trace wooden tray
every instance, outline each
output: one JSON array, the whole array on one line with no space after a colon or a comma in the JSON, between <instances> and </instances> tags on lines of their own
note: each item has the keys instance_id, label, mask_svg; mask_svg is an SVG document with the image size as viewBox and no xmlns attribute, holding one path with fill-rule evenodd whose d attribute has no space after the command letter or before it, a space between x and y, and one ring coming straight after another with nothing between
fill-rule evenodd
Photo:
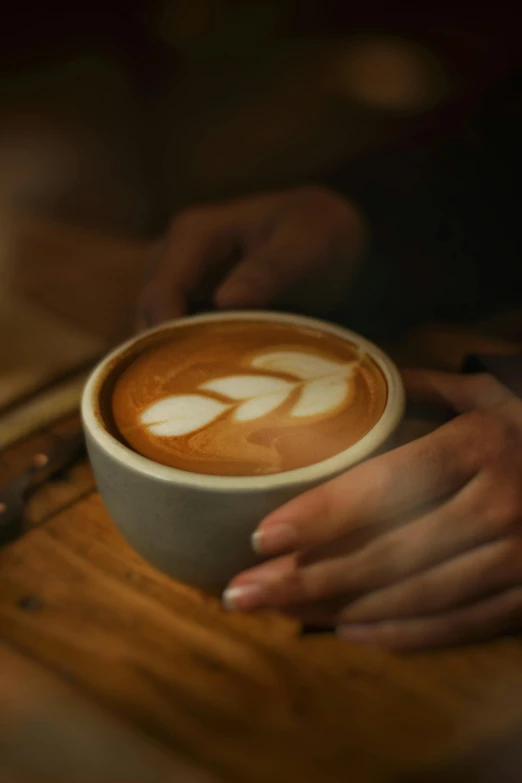
<instances>
[{"instance_id":1,"label":"wooden tray","mask_svg":"<svg viewBox=\"0 0 522 783\"><path fill-rule=\"evenodd\" d=\"M42 488L28 505L28 519L33 529L22 539L0 551L0 637L5 651L0 676L0 747L9 732L1 717L6 692L13 698L14 654L27 656L26 665L49 671L77 697L86 700L144 743L154 743L162 754L176 759L179 754L223 780L262 783L295 780L326 783L402 780L435 761L451 761L501 735L522 720L522 643L511 638L465 649L402 657L350 646L327 634L301 636L298 624L277 614L237 615L224 613L218 600L169 579L149 566L128 546L112 524L95 490L89 466L81 461L57 481ZM20 469L31 454L78 427L77 417L71 417L7 450L0 458L0 475L6 480Z\"/></svg>"}]
</instances>

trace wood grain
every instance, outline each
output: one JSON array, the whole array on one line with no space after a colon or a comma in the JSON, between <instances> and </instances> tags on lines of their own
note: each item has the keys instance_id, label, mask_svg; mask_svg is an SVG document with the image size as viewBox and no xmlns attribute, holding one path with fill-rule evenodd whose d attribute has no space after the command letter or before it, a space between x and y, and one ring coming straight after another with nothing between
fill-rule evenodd
<instances>
[{"instance_id":1,"label":"wood grain","mask_svg":"<svg viewBox=\"0 0 522 783\"><path fill-rule=\"evenodd\" d=\"M16 262L12 274L14 288L20 294L46 308L71 325L109 344L120 340L132 331L137 297L143 282L145 259L149 245L145 242L107 235L46 218L18 213L10 216L10 227L16 248Z\"/></svg>"},{"instance_id":2,"label":"wood grain","mask_svg":"<svg viewBox=\"0 0 522 783\"><path fill-rule=\"evenodd\" d=\"M110 521L95 492L59 514L0 554L0 635L55 672L139 732L168 748L181 749L229 781L340 781L348 772L357 781L391 781L439 758L451 758L522 721L522 646L513 639L467 649L412 657L397 657L346 645L327 635L300 637L295 623L276 614L230 615L221 610L218 600L176 583L149 567L128 547Z\"/></svg>"},{"instance_id":3,"label":"wood grain","mask_svg":"<svg viewBox=\"0 0 522 783\"><path fill-rule=\"evenodd\" d=\"M445 770L461 758L472 757L485 740L494 743L522 721L522 646L514 638L466 649L399 658L346 645L329 635L300 636L299 625L277 614L229 615L222 611L219 601L171 580L149 567L124 541L110 521L96 492L90 468L83 460L37 492L27 506L28 525L39 528L0 553L0 638L16 646L84 697L102 707L133 731L171 752L180 750L227 781L337 781L346 779L347 769L356 781L401 781L435 764ZM0 476L10 478L23 468L32 455L77 432L79 417L74 414L16 444L0 456Z\"/></svg>"},{"instance_id":4,"label":"wood grain","mask_svg":"<svg viewBox=\"0 0 522 783\"><path fill-rule=\"evenodd\" d=\"M40 524L81 497L94 490L94 479L89 464L86 460L77 462L52 480L47 482L31 495L26 505L26 527L30 528ZM9 483L20 473L26 469L35 454L52 450L54 446L76 434L81 426L80 416L77 412L58 420L48 427L40 430L16 443L0 454L0 485Z\"/></svg>"},{"instance_id":5,"label":"wood grain","mask_svg":"<svg viewBox=\"0 0 522 783\"><path fill-rule=\"evenodd\" d=\"M172 754L167 754L124 725L79 697L72 688L5 645L0 643L0 781L7 783L104 783L121 780L127 783L210 783L218 783L215 777L201 771Z\"/></svg>"},{"instance_id":6,"label":"wood grain","mask_svg":"<svg viewBox=\"0 0 522 783\"><path fill-rule=\"evenodd\" d=\"M23 265L21 259L24 242L31 242L32 263L39 267L42 278L46 280L46 288L53 287L54 281L47 273L53 267L53 260L49 256L49 249L41 245L34 233L31 223L27 221L22 226L10 214L5 212L0 202L0 335L0 413L2 417L0 424L0 445L3 439L3 411L18 403L21 397L33 395L41 388L71 370L92 361L106 349L106 342L91 331L84 330L62 320L14 290L13 277L23 276Z\"/></svg>"},{"instance_id":7,"label":"wood grain","mask_svg":"<svg viewBox=\"0 0 522 783\"><path fill-rule=\"evenodd\" d=\"M458 769L458 759L470 758L486 743L495 743L522 722L522 644L513 638L467 648L400 657L350 646L327 634L301 636L298 624L278 614L230 615L223 611L218 600L173 581L151 568L127 545L112 524L96 492L88 463L80 462L33 495L27 509L28 526L33 529L15 544L0 551L0 639L11 651L0 650L0 713L14 704L29 717L41 705L35 672L45 669L79 698L104 710L108 718L99 718L100 731L117 732L116 725L125 724L126 737L154 743L177 762L178 750L228 783L329 782L381 783L421 779L427 768ZM20 285L41 302L112 341L129 326L145 247L86 235L43 221L21 253ZM469 330L433 326L414 334L392 349L401 362L455 369L466 351L483 349L486 327L478 338ZM0 455L0 482L7 481L26 465L32 455L73 434L80 422L75 414L15 444ZM490 330L489 349L512 350L511 336L519 327L515 318L509 329ZM62 282L56 290L45 284L33 250L45 248L49 272ZM14 649L31 659L30 671L13 656ZM81 719L73 706L66 714L71 724ZM67 293L81 291L81 304ZM33 734L29 746L37 749L37 737ZM34 687L21 687L25 676Z\"/></svg>"}]
</instances>

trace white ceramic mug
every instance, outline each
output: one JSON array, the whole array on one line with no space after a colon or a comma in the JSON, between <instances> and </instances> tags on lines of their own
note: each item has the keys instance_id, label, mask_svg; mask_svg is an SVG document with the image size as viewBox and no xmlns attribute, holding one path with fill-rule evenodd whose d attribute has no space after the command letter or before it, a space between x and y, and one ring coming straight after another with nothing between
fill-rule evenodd
<instances>
[{"instance_id":1,"label":"white ceramic mug","mask_svg":"<svg viewBox=\"0 0 522 783\"><path fill-rule=\"evenodd\" d=\"M179 319L135 337L112 352L95 369L87 382L82 401L82 415L88 451L100 494L112 518L131 545L146 559L175 578L205 589L221 589L238 572L254 564L258 559L251 547L250 536L264 516L293 497L343 472L381 449L396 429L403 417L405 401L402 381L396 366L379 348L355 333L335 325L307 317L280 313L250 312L214 313ZM110 373L143 342L162 332L170 332L190 324L253 319L317 329L358 345L380 368L387 382L387 401L383 414L375 426L360 440L344 451L328 459L306 467L271 475L238 477L198 474L168 467L150 460L128 448L111 434L103 422L100 400Z\"/></svg>"}]
</instances>

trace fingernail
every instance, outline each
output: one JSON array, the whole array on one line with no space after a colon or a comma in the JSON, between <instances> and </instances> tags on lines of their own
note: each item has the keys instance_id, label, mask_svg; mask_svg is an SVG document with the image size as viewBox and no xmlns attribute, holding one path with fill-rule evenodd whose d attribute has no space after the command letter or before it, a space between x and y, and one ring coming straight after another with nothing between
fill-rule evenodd
<instances>
[{"instance_id":1,"label":"fingernail","mask_svg":"<svg viewBox=\"0 0 522 783\"><path fill-rule=\"evenodd\" d=\"M266 597L266 591L263 585L257 584L244 585L244 586L228 588L223 592L222 601L225 609L229 611L237 611L242 610L247 611L262 606Z\"/></svg>"},{"instance_id":2,"label":"fingernail","mask_svg":"<svg viewBox=\"0 0 522 783\"><path fill-rule=\"evenodd\" d=\"M297 545L297 532L292 526L285 524L275 524L256 530L253 534L251 540L254 551L262 555L275 554L292 549Z\"/></svg>"}]
</instances>

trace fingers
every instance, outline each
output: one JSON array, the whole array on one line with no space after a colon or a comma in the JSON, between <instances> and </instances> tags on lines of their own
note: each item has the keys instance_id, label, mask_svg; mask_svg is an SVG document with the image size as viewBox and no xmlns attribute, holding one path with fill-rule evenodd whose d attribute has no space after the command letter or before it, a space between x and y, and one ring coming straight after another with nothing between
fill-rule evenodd
<instances>
[{"instance_id":1,"label":"fingers","mask_svg":"<svg viewBox=\"0 0 522 783\"><path fill-rule=\"evenodd\" d=\"M338 242L343 248L343 260L337 264L335 294L345 289L343 284L350 275L354 264L352 259L359 251L359 228L351 207L320 192L304 189L289 202L291 209L279 203L278 210L265 220L262 231L257 232L257 241L249 244L251 251L231 272L217 291L216 298L217 305L224 308L241 306L263 307L283 299L289 292L310 287L316 299L320 299L324 285L332 276L332 262L336 255ZM343 233L344 240L340 242L338 234Z\"/></svg>"},{"instance_id":2,"label":"fingers","mask_svg":"<svg viewBox=\"0 0 522 783\"><path fill-rule=\"evenodd\" d=\"M285 196L269 194L265 196L188 209L177 217L162 245L162 251L150 283L143 295L141 309L148 321L154 323L183 314L194 297L200 300L212 301L222 281L237 263L241 269L242 255L246 254L246 274L240 273L236 284L233 278L216 299L218 306L248 306L264 299L261 295L275 267L268 258L266 272L261 271L265 262L263 255L249 252L254 248L262 247L266 235L270 236L271 216L277 216L279 203L285 201ZM255 292L259 282L259 295Z\"/></svg>"},{"instance_id":3,"label":"fingers","mask_svg":"<svg viewBox=\"0 0 522 783\"><path fill-rule=\"evenodd\" d=\"M404 649L473 640L494 633L519 628L522 621L522 593L519 600L496 600L502 591L508 590L511 596L521 576L522 566L522 546L519 538L494 543L454 559L423 574L382 590L378 590L350 604L347 595L306 603L297 603L282 607L286 613L307 625L325 628L337 626L339 635L357 643ZM484 607L479 611L469 611L478 601ZM500 618L494 616L497 609L501 609ZM460 628L461 617L464 625Z\"/></svg>"},{"instance_id":4,"label":"fingers","mask_svg":"<svg viewBox=\"0 0 522 783\"><path fill-rule=\"evenodd\" d=\"M182 293L174 288L172 288L170 296L166 297L162 291L158 289L158 282L155 280L146 286L138 301L136 321L136 330L141 331L152 327L165 320L177 318L181 317L186 314L188 303Z\"/></svg>"},{"instance_id":5,"label":"fingers","mask_svg":"<svg viewBox=\"0 0 522 783\"><path fill-rule=\"evenodd\" d=\"M390 523L416 509L457 491L474 476L476 455L474 450L456 446L461 436L462 423L455 420L423 438L361 464L335 479L298 497L265 518L254 535L252 543L258 552L268 555L280 554L297 549L301 550L329 542L358 528Z\"/></svg>"},{"instance_id":6,"label":"fingers","mask_svg":"<svg viewBox=\"0 0 522 783\"><path fill-rule=\"evenodd\" d=\"M297 570L298 566L298 556L296 552L292 554L270 560L240 573L231 580L230 587L234 588L253 583L261 579L266 580L283 578Z\"/></svg>"},{"instance_id":7,"label":"fingers","mask_svg":"<svg viewBox=\"0 0 522 783\"><path fill-rule=\"evenodd\" d=\"M301 306L307 295L318 308L335 305L353 275L363 253L366 242L366 227L358 210L346 200L322 188L300 188L228 202L224 204L193 208L181 214L174 222L165 243L165 248L144 298L142 307L149 320L156 322L179 314L187 309L187 303L204 289L207 295L206 300L222 308L261 307L278 302L299 302Z\"/></svg>"},{"instance_id":8,"label":"fingers","mask_svg":"<svg viewBox=\"0 0 522 783\"><path fill-rule=\"evenodd\" d=\"M207 208L186 212L175 221L170 232L162 246L162 251L151 281L144 292L141 303L141 312L150 325L184 314L191 296L206 275L227 262L233 255L236 245L235 234L226 210L217 208Z\"/></svg>"},{"instance_id":9,"label":"fingers","mask_svg":"<svg viewBox=\"0 0 522 783\"><path fill-rule=\"evenodd\" d=\"M403 524L399 516L391 527L366 529L366 537L349 535L289 557L275 559L244 573L231 584L239 588L248 585L248 591L235 590L234 599L238 608L249 610L262 606L279 607L328 600L340 595L352 603L362 596L380 593L436 566L495 541L512 541L519 523L519 495L514 495L507 501L508 492L502 482L493 480L488 474L480 474L448 501ZM522 556L519 576L522 576Z\"/></svg>"},{"instance_id":10,"label":"fingers","mask_svg":"<svg viewBox=\"0 0 522 783\"><path fill-rule=\"evenodd\" d=\"M399 519L395 527L375 536L366 545L342 558L342 549L337 545L338 556L328 563L320 558L310 568L325 568L321 578L315 577L331 594L342 591L353 596L393 584L471 551L495 541L508 540L517 530L519 517L514 508L504 502L502 485L492 486L488 477L482 474L476 477L459 492L445 503L422 515L418 519L401 525Z\"/></svg>"},{"instance_id":11,"label":"fingers","mask_svg":"<svg viewBox=\"0 0 522 783\"><path fill-rule=\"evenodd\" d=\"M350 596L346 593L329 598L306 603L297 602L283 607L284 611L307 625L322 627L340 626L342 635L349 636L351 626L355 626L354 634L358 634L362 625L371 633L378 628L380 634L385 626L388 633L390 624L399 624L404 620L420 621L443 613L460 611L461 607L475 603L507 589L513 589L522 576L522 542L518 537L494 542L452 559L421 574L385 588L371 592L361 598L350 603ZM293 564L287 563L288 570Z\"/></svg>"},{"instance_id":12,"label":"fingers","mask_svg":"<svg viewBox=\"0 0 522 783\"><path fill-rule=\"evenodd\" d=\"M243 259L232 271L217 291L215 298L217 306L223 309L243 307L250 308L261 308L267 306L275 301L306 273L306 268L310 257L306 250L302 251L299 246L288 247L283 244L275 243L267 246L263 245Z\"/></svg>"},{"instance_id":13,"label":"fingers","mask_svg":"<svg viewBox=\"0 0 522 783\"><path fill-rule=\"evenodd\" d=\"M153 294L153 288L150 283L159 265L166 246L166 240L163 238L152 243L148 252L146 255L143 272L144 282L144 288L139 295L136 308L135 323L135 328L138 332L154 326L154 318L151 309L151 303L150 299Z\"/></svg>"},{"instance_id":14,"label":"fingers","mask_svg":"<svg viewBox=\"0 0 522 783\"><path fill-rule=\"evenodd\" d=\"M420 574L385 588L372 592L353 602L338 615L338 622L343 623L367 624L402 618L413 618L436 614L480 599L516 584L522 576L522 542L515 538L491 543L454 558Z\"/></svg>"},{"instance_id":15,"label":"fingers","mask_svg":"<svg viewBox=\"0 0 522 783\"><path fill-rule=\"evenodd\" d=\"M261 308L267 306L303 276L314 260L302 240L288 245L284 240L284 232L277 233L272 237L259 237L255 247L249 251L239 240L246 227L237 225L237 221L247 216L238 211L232 220L232 206L230 215L224 208L198 212L195 217L190 213L175 222L163 250L152 280L142 298L141 313L154 323L184 314L190 299L195 296L212 301L220 308Z\"/></svg>"},{"instance_id":16,"label":"fingers","mask_svg":"<svg viewBox=\"0 0 522 783\"><path fill-rule=\"evenodd\" d=\"M440 615L410 619L402 619L364 625L342 625L337 630L339 637L357 644L375 646L398 651L415 650L478 641L490 636L519 630L522 623L522 587L514 587L494 596Z\"/></svg>"},{"instance_id":17,"label":"fingers","mask_svg":"<svg viewBox=\"0 0 522 783\"><path fill-rule=\"evenodd\" d=\"M174 222L166 241L164 251L144 300L144 308L155 322L171 317L186 309L188 300L203 288L218 307L263 307L285 297L300 299L306 290L314 303L330 306L338 300L362 256L366 240L366 230L363 219L349 202L321 188L301 188L232 201L225 204L193 208L181 214Z\"/></svg>"},{"instance_id":18,"label":"fingers","mask_svg":"<svg viewBox=\"0 0 522 783\"><path fill-rule=\"evenodd\" d=\"M326 546L289 557L276 559L245 572L230 585L236 590L232 596L237 608L248 611L262 607L282 608L297 604L329 600L341 595L346 601L352 602L361 596L400 582L446 559L459 554L479 537L479 532L474 530L469 514L460 512L458 503L452 501L414 522L373 537L368 543L353 551L345 551L342 538ZM483 530L482 537L487 537L489 531Z\"/></svg>"},{"instance_id":19,"label":"fingers","mask_svg":"<svg viewBox=\"0 0 522 783\"><path fill-rule=\"evenodd\" d=\"M513 397L512 393L492 376L486 373L482 373L474 375L461 375L450 373L420 370L403 370L402 375L408 399L412 402L447 406L457 413L461 413L479 408L488 408L506 401Z\"/></svg>"}]
</instances>

